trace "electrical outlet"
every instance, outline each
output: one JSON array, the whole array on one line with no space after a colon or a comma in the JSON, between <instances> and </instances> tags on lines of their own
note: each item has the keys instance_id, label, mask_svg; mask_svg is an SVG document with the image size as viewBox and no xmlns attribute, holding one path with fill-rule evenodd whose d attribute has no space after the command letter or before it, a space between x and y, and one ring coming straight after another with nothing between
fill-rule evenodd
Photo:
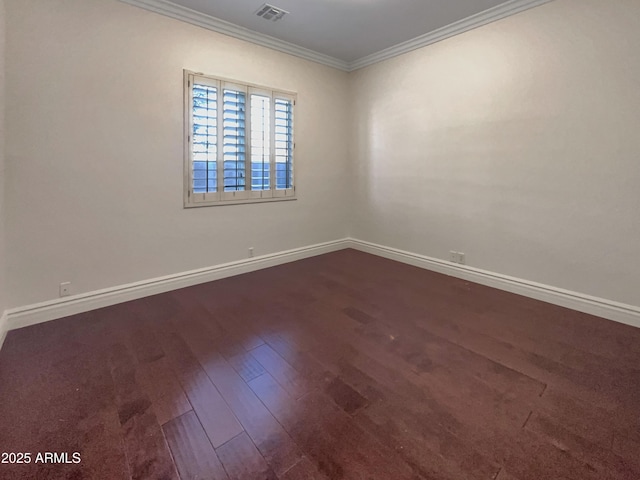
<instances>
[{"instance_id":1,"label":"electrical outlet","mask_svg":"<svg viewBox=\"0 0 640 480\"><path fill-rule=\"evenodd\" d=\"M59 296L61 297L65 297L71 295L71 282L64 282L59 284Z\"/></svg>"},{"instance_id":2,"label":"electrical outlet","mask_svg":"<svg viewBox=\"0 0 640 480\"><path fill-rule=\"evenodd\" d=\"M248 257L250 258L254 257L254 248L252 247L251 246L248 250Z\"/></svg>"},{"instance_id":3,"label":"electrical outlet","mask_svg":"<svg viewBox=\"0 0 640 480\"><path fill-rule=\"evenodd\" d=\"M454 251L450 251L450 255L449 258L450 262L464 265L466 262L465 253L461 252Z\"/></svg>"}]
</instances>

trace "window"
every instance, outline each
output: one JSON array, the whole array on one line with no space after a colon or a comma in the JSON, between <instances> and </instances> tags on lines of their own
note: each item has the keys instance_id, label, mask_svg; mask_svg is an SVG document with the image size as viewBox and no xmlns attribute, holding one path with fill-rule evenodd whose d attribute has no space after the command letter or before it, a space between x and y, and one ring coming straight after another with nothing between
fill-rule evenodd
<instances>
[{"instance_id":1,"label":"window","mask_svg":"<svg viewBox=\"0 0 640 480\"><path fill-rule=\"evenodd\" d=\"M255 86L210 77L185 71L185 207L295 199L294 170L294 141L293 132L295 95Z\"/></svg>"}]
</instances>

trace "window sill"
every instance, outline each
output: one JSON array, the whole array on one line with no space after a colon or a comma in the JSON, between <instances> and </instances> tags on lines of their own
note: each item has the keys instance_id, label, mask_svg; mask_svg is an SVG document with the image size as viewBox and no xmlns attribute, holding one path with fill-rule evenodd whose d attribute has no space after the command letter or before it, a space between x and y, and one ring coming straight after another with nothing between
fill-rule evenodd
<instances>
[{"instance_id":1,"label":"window sill","mask_svg":"<svg viewBox=\"0 0 640 480\"><path fill-rule=\"evenodd\" d=\"M237 205L261 203L283 202L294 201L298 199L292 195L288 197L264 198L248 199L230 200L218 201L191 203L185 203L184 206L185 209L191 208L210 207L217 207L233 205Z\"/></svg>"}]
</instances>

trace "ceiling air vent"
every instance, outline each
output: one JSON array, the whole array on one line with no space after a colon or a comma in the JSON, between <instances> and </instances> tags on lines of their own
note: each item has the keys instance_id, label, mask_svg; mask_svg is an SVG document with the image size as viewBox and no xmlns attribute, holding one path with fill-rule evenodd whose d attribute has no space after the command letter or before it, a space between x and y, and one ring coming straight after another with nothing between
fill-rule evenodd
<instances>
[{"instance_id":1,"label":"ceiling air vent","mask_svg":"<svg viewBox=\"0 0 640 480\"><path fill-rule=\"evenodd\" d=\"M283 18L288 12L278 7L272 6L274 5L265 4L256 11L256 15L257 15L267 20L277 21Z\"/></svg>"}]
</instances>

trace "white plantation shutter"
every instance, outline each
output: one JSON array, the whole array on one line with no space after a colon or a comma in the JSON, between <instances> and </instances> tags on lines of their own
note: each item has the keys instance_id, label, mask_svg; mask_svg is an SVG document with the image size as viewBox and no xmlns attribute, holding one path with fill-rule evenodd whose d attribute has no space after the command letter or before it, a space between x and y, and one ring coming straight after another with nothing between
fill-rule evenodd
<instances>
[{"instance_id":1,"label":"white plantation shutter","mask_svg":"<svg viewBox=\"0 0 640 480\"><path fill-rule=\"evenodd\" d=\"M188 136L185 145L185 206L193 206L268 200L277 197L294 197L293 154L293 108L295 104L294 96L266 89L216 79L185 71L185 128Z\"/></svg>"},{"instance_id":2,"label":"white plantation shutter","mask_svg":"<svg viewBox=\"0 0 640 480\"><path fill-rule=\"evenodd\" d=\"M223 106L222 110L223 126L222 164L223 184L223 199L246 198L246 196L235 192L245 192L246 182L246 143L245 139L246 131L246 87L238 86L233 86L223 83Z\"/></svg>"},{"instance_id":3,"label":"white plantation shutter","mask_svg":"<svg viewBox=\"0 0 640 480\"><path fill-rule=\"evenodd\" d=\"M193 90L193 186L194 192L200 193L213 192L217 191L217 173L216 169L217 153L217 88L205 85L195 84Z\"/></svg>"},{"instance_id":4,"label":"white plantation shutter","mask_svg":"<svg viewBox=\"0 0 640 480\"><path fill-rule=\"evenodd\" d=\"M271 117L270 119L271 97L263 94L251 93L251 150L252 190L270 190L270 185Z\"/></svg>"},{"instance_id":5,"label":"white plantation shutter","mask_svg":"<svg viewBox=\"0 0 640 480\"><path fill-rule=\"evenodd\" d=\"M291 196L294 194L293 181L293 153L294 149L293 128L293 114L294 100L292 97L276 94L274 101L274 106L275 154L275 187L274 196Z\"/></svg>"},{"instance_id":6,"label":"white plantation shutter","mask_svg":"<svg viewBox=\"0 0 640 480\"><path fill-rule=\"evenodd\" d=\"M219 199L217 183L218 175L218 134L219 130L218 117L218 94L220 90L219 81L203 78L189 78L190 86L188 100L190 107L190 117L188 139L191 160L189 164L190 174L190 186L194 202L214 201Z\"/></svg>"}]
</instances>

